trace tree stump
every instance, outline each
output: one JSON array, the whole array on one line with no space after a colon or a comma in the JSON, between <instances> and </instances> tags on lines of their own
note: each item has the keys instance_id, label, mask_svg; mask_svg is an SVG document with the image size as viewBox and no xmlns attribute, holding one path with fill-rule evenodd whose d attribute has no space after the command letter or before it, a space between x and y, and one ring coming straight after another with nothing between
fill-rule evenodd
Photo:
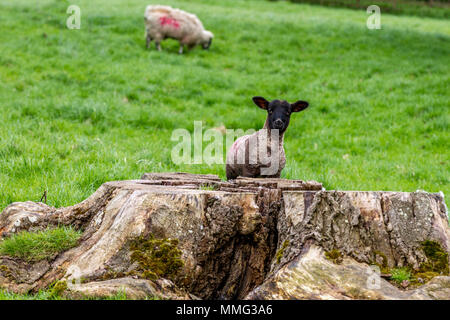
<instances>
[{"instance_id":1,"label":"tree stump","mask_svg":"<svg viewBox=\"0 0 450 320\"><path fill-rule=\"evenodd\" d=\"M66 224L83 231L79 244L51 259L32 263L8 256L0 256L0 287L17 292L35 292L58 281L66 283L65 293L74 297L85 295L103 296L113 294L123 287L129 297L138 298L150 295L171 299L333 299L450 299L448 269L448 256L450 240L447 212L442 194L420 192L325 191L320 183L313 181L239 178L233 181L221 181L216 175L198 175L183 173L147 173L139 180L107 182L85 201L71 207L57 208L34 202L12 203L0 215L0 237L6 238L21 231L35 231ZM418 272L433 261L424 248L424 243L435 243L446 257L447 269L422 286L409 290L398 288L382 278L377 278L378 286L369 285L371 264L384 269L406 267ZM144 276L156 270L143 270L143 262L135 259L140 250L147 250L150 242L169 249L172 261L182 261L179 268L169 265L159 265L154 261L148 261L153 267L172 271L154 278ZM338 259L331 258L331 253L338 254Z\"/></svg>"}]
</instances>

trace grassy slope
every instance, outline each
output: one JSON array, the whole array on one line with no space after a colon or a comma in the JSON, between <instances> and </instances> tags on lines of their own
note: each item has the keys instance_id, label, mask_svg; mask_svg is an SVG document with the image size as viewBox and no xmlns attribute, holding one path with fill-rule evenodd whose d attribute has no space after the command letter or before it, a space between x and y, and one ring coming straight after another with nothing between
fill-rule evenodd
<instances>
[{"instance_id":1,"label":"grassy slope","mask_svg":"<svg viewBox=\"0 0 450 320\"><path fill-rule=\"evenodd\" d=\"M143 10L148 1L139 0L123 1L113 0L77 1L82 11L82 30L65 29L67 1L18 1L0 2L1 20L0 51L0 210L13 201L39 200L44 189L48 189L50 204L56 206L71 205L84 199L106 180L133 179L148 171L184 171L224 175L224 166L191 165L175 166L170 159L172 130L179 127L193 129L193 120L202 120L207 128L224 125L228 128L259 129L266 115L251 102L252 95L262 95L269 98L304 99L312 104L304 113L294 115L286 135L285 146L288 160L283 175L287 178L314 179L322 181L327 189L395 190L412 191L419 189L449 193L449 142L450 24L444 20L382 15L382 30L367 30L365 12L267 1L159 1L197 13L216 38L209 52L197 49L183 56L176 55L177 43L172 41L163 42L163 53L144 50Z\"/></svg>"}]
</instances>

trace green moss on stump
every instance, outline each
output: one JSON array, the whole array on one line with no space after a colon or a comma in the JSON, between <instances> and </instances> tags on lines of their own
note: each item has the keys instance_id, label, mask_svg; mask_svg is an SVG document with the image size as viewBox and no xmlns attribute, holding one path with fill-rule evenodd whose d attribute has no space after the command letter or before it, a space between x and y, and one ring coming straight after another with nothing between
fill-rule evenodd
<instances>
[{"instance_id":1,"label":"green moss on stump","mask_svg":"<svg viewBox=\"0 0 450 320\"><path fill-rule=\"evenodd\" d=\"M138 263L138 275L143 278L154 280L162 277L170 279L174 278L182 267L184 262L181 259L181 251L177 248L178 244L178 239L157 239L151 234L148 239L141 237L134 240L131 245L132 254L131 256L131 260Z\"/></svg>"},{"instance_id":2,"label":"green moss on stump","mask_svg":"<svg viewBox=\"0 0 450 320\"><path fill-rule=\"evenodd\" d=\"M68 286L66 281L64 280L60 280L55 283L50 292L50 295L53 296L57 297L62 296L62 295L67 288Z\"/></svg>"},{"instance_id":3,"label":"green moss on stump","mask_svg":"<svg viewBox=\"0 0 450 320\"><path fill-rule=\"evenodd\" d=\"M379 251L375 251L374 253L375 255L374 260L370 262L370 265L376 265L380 270L381 274L387 275L390 274L391 269L390 271L388 264L388 260L386 256L383 252ZM381 263L379 262L380 260L379 258L381 258Z\"/></svg>"},{"instance_id":4,"label":"green moss on stump","mask_svg":"<svg viewBox=\"0 0 450 320\"><path fill-rule=\"evenodd\" d=\"M282 245L281 248L277 251L276 256L276 260L278 265L280 263L284 253L285 249L289 246L290 242L287 240L285 240Z\"/></svg>"},{"instance_id":5,"label":"green moss on stump","mask_svg":"<svg viewBox=\"0 0 450 320\"><path fill-rule=\"evenodd\" d=\"M425 273L432 272L444 275L448 275L449 273L448 254L437 241L427 240L421 243L422 248L428 260L420 266L419 272Z\"/></svg>"},{"instance_id":6,"label":"green moss on stump","mask_svg":"<svg viewBox=\"0 0 450 320\"><path fill-rule=\"evenodd\" d=\"M381 257L382 261L382 266L384 267L388 267L388 261L387 257L383 252L379 251L375 251L375 255Z\"/></svg>"},{"instance_id":7,"label":"green moss on stump","mask_svg":"<svg viewBox=\"0 0 450 320\"><path fill-rule=\"evenodd\" d=\"M343 259L342 255L340 251L336 249L333 249L333 250L326 252L325 253L325 257L329 260L336 264L341 264L343 260Z\"/></svg>"},{"instance_id":8,"label":"green moss on stump","mask_svg":"<svg viewBox=\"0 0 450 320\"><path fill-rule=\"evenodd\" d=\"M14 280L14 278L10 269L7 265L0 265L0 275L2 275L8 279L10 280Z\"/></svg>"},{"instance_id":9,"label":"green moss on stump","mask_svg":"<svg viewBox=\"0 0 450 320\"><path fill-rule=\"evenodd\" d=\"M425 283L429 281L433 278L437 276L439 276L439 274L435 272L419 272L414 274L414 280L418 282L418 279L422 279L423 283Z\"/></svg>"},{"instance_id":10,"label":"green moss on stump","mask_svg":"<svg viewBox=\"0 0 450 320\"><path fill-rule=\"evenodd\" d=\"M418 270L414 271L412 268L407 266L402 268L391 269L390 272L392 275L390 279L392 284L399 284L404 280L408 280L410 283L410 287L415 287L423 285L435 277L441 275L448 275L449 273L448 254L437 241L427 240L421 243L421 247L427 259L427 261L421 264Z\"/></svg>"}]
</instances>

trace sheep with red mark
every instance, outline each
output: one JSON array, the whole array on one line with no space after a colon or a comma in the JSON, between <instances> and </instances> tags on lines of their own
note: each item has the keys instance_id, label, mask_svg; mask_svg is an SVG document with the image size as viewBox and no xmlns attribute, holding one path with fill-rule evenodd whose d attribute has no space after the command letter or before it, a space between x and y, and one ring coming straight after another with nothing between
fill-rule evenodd
<instances>
[{"instance_id":1,"label":"sheep with red mark","mask_svg":"<svg viewBox=\"0 0 450 320\"><path fill-rule=\"evenodd\" d=\"M285 153L283 145L284 139L284 134L290 122L290 117L293 112L300 112L308 107L308 102L300 100L291 104L284 100L278 100L268 101L262 97L253 97L254 103L259 107L267 111L267 117L263 128L255 133L238 138L231 147L227 153L226 166L226 172L227 180L235 179L239 176L248 177L267 177L280 178L281 174L286 162Z\"/></svg>"},{"instance_id":2,"label":"sheep with red mark","mask_svg":"<svg viewBox=\"0 0 450 320\"><path fill-rule=\"evenodd\" d=\"M180 44L179 54L183 54L184 45L191 49L197 45L201 45L204 49L208 49L212 42L213 34L209 31L205 30L202 23L195 15L169 6L157 5L150 5L146 7L144 18L146 29L146 47L149 48L150 42L153 40L158 51L161 51L161 47L160 42L165 39L170 38L179 40Z\"/></svg>"}]
</instances>

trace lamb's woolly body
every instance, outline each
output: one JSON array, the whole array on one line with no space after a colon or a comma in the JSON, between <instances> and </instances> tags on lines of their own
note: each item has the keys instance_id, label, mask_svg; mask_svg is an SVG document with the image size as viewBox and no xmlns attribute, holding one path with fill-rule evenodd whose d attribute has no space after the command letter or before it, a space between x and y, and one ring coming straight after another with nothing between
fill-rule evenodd
<instances>
[{"instance_id":1,"label":"lamb's woolly body","mask_svg":"<svg viewBox=\"0 0 450 320\"><path fill-rule=\"evenodd\" d=\"M150 5L146 8L144 17L146 26L147 38L149 38L157 43L167 38L179 40L181 45L187 45L190 47L200 44L207 43L213 36L211 32L205 30L200 20L193 14L188 13L182 10L160 5Z\"/></svg>"},{"instance_id":2,"label":"lamb's woolly body","mask_svg":"<svg viewBox=\"0 0 450 320\"><path fill-rule=\"evenodd\" d=\"M269 167L271 163L262 164L259 155L263 152L270 157L272 156L272 148L270 131L267 120L264 127L260 130L250 135L246 135L238 138L233 144L227 154L226 167L226 171L227 179L234 179L239 176L250 177L261 177L261 169ZM266 177L274 177L279 178L286 163L285 153L283 145L284 139L284 133L281 133L277 142L277 150L274 151L278 153L278 169L276 173ZM250 147L256 148L257 152L250 152ZM244 159L245 163L239 163L239 159Z\"/></svg>"}]
</instances>

